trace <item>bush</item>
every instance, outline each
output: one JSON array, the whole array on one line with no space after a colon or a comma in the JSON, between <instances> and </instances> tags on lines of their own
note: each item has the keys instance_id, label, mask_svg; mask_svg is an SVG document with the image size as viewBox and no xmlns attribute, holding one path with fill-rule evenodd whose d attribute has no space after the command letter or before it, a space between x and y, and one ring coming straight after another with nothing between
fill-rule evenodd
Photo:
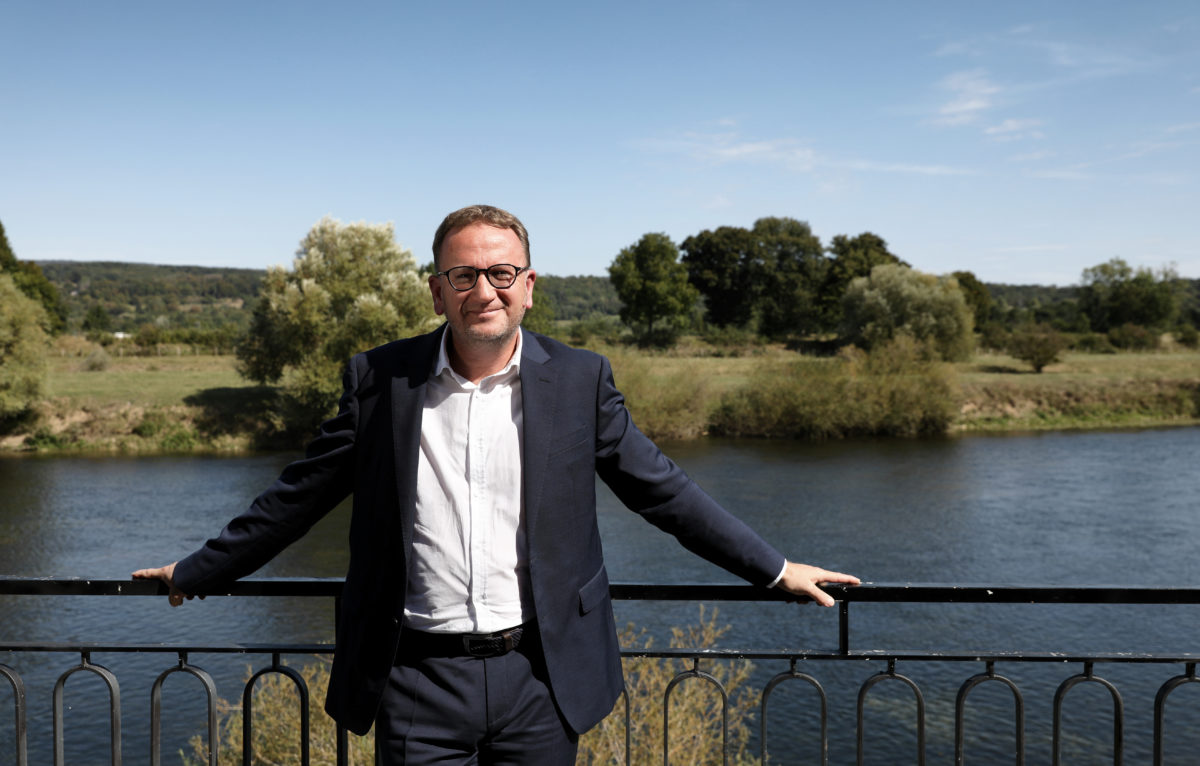
<instances>
[{"instance_id":1,"label":"bush","mask_svg":"<svg viewBox=\"0 0 1200 766\"><path fill-rule=\"evenodd\" d=\"M49 337L43 328L49 321L41 305L21 292L7 274L0 274L0 422L23 417L41 397L46 373L45 355Z\"/></svg>"},{"instance_id":2,"label":"bush","mask_svg":"<svg viewBox=\"0 0 1200 766\"><path fill-rule=\"evenodd\" d=\"M1117 351L1106 335L1097 333L1088 333L1079 337L1073 345L1073 349L1083 352L1092 353L1113 354Z\"/></svg>"},{"instance_id":3,"label":"bush","mask_svg":"<svg viewBox=\"0 0 1200 766\"><path fill-rule=\"evenodd\" d=\"M1200 345L1200 332L1193 326L1189 324L1180 327L1175 334L1176 342L1185 347L1191 349L1197 349Z\"/></svg>"},{"instance_id":4,"label":"bush","mask_svg":"<svg viewBox=\"0 0 1200 766\"><path fill-rule=\"evenodd\" d=\"M1067 340L1054 329L1046 325L1034 325L1024 327L1013 333L1009 342L1008 353L1015 358L1030 364L1035 373L1041 373L1046 366L1060 361L1060 355L1067 347Z\"/></svg>"},{"instance_id":5,"label":"bush","mask_svg":"<svg viewBox=\"0 0 1200 766\"><path fill-rule=\"evenodd\" d=\"M111 359L107 353L102 347L91 352L84 360L82 367L84 371L94 372L103 371L107 369Z\"/></svg>"},{"instance_id":6,"label":"bush","mask_svg":"<svg viewBox=\"0 0 1200 766\"><path fill-rule=\"evenodd\" d=\"M300 763L300 745L301 715L294 681L280 673L269 673L257 681L253 707L255 764L285 764ZM326 694L329 676L327 659L305 665L297 671L308 687L309 695L310 736L309 741L311 764L334 764L336 760L336 725L319 707ZM243 763L243 741L242 712L240 704L218 699L218 707L222 720L219 727L218 762L223 766L236 766ZM370 734L365 737L348 736L350 766L371 766L374 762L374 736ZM184 766L201 766L209 763L210 746L200 734L190 739L192 753L180 753ZM245 677L249 680L251 673L249 668Z\"/></svg>"},{"instance_id":7,"label":"bush","mask_svg":"<svg viewBox=\"0 0 1200 766\"><path fill-rule=\"evenodd\" d=\"M678 684L671 693L671 762L703 765L722 763L720 743L722 718L720 697L710 685L695 678ZM666 687L677 674L691 669L691 661L632 657L623 661L633 722L631 763L654 763L662 760L663 698ZM300 712L294 681L280 673L269 673L258 681L254 699L254 754L256 763L299 764ZM747 660L703 664L701 668L722 683L729 697L729 750L732 764L754 763L747 750L757 700L745 685L753 667ZM317 660L296 670L309 689L310 721L310 757L313 764L334 764L336 757L334 723L319 707L328 687L328 660ZM581 738L577 764L625 763L624 704L619 700L612 714ZM218 699L220 715L218 761L223 766L241 765L243 736L241 705ZM670 648L711 649L730 628L717 626L717 609L708 614L701 604L698 624L671 628ZM348 737L350 765L367 766L374 763L374 736ZM209 764L209 746L202 734L190 738L191 753L180 753L185 766ZM651 650L653 642L631 624L620 633L621 645L627 649Z\"/></svg>"},{"instance_id":8,"label":"bush","mask_svg":"<svg viewBox=\"0 0 1200 766\"><path fill-rule=\"evenodd\" d=\"M945 433L954 420L958 407L956 389L949 366L936 362L937 353L930 344L920 344L904 334L868 353L849 346L835 359L763 364L755 371L749 384L723 397L710 422L713 434L775 438L840 438L862 435L917 436Z\"/></svg>"},{"instance_id":9,"label":"bush","mask_svg":"<svg viewBox=\"0 0 1200 766\"><path fill-rule=\"evenodd\" d=\"M721 748L722 713L720 696L712 685L699 679L686 679L671 691L669 715L670 731L668 761L672 763L706 765L723 763ZM657 658L628 658L623 661L632 724L630 763L649 764L662 762L663 704L665 689L678 674L691 670L692 661ZM751 662L702 663L702 670L717 679L726 690L729 700L728 749L731 764L757 763L748 751L750 728L756 706L756 697L744 686L753 668ZM619 699L613 712L596 727L581 737L577 764L625 764L625 704ZM729 628L716 626L717 609L707 616L701 604L698 625L671 628L670 648L707 649L714 647ZM654 642L630 623L620 634L622 648L650 650Z\"/></svg>"},{"instance_id":10,"label":"bush","mask_svg":"<svg viewBox=\"0 0 1200 766\"><path fill-rule=\"evenodd\" d=\"M1159 345L1159 335L1143 326L1131 324L1125 324L1108 332L1108 338L1112 345L1119 349L1134 351L1144 351L1157 349Z\"/></svg>"}]
</instances>

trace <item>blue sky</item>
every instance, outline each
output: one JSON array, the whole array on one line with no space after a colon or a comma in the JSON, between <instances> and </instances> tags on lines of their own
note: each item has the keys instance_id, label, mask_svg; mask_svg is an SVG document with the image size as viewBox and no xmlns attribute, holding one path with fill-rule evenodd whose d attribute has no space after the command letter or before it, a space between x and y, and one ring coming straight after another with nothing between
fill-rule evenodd
<instances>
[{"instance_id":1,"label":"blue sky","mask_svg":"<svg viewBox=\"0 0 1200 766\"><path fill-rule=\"evenodd\" d=\"M1200 6L1193 2L922 3L706 2L652 3L170 3L5 2L0 57L0 217L18 257L256 267L290 263L300 239L320 217L395 223L398 241L426 263L433 231L446 212L477 201L509 208L530 228L535 268L546 274L603 274L616 254L648 232L665 232L675 240L722 225L748 226L764 215L806 220L826 244L835 234L877 233L912 266L934 274L968 269L987 282L1075 284L1084 268L1118 257L1153 270L1173 264L1184 277L1200 278Z\"/></svg>"}]
</instances>

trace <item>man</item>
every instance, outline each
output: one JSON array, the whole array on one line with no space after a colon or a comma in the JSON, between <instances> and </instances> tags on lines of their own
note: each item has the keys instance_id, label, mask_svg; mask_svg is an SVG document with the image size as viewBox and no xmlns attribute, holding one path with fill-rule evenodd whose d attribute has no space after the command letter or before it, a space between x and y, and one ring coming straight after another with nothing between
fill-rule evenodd
<instances>
[{"instance_id":1,"label":"man","mask_svg":"<svg viewBox=\"0 0 1200 766\"><path fill-rule=\"evenodd\" d=\"M355 356L348 365L338 413L324 424L301 458L215 538L176 564L133 573L166 581L174 606L250 574L299 537L348 494L353 494L349 568L344 589L326 709L340 724L361 735L374 724L384 763L568 764L574 761L577 737L608 714L624 683L596 520L595 475L599 475L625 504L698 554L757 585L772 585L832 606L818 582L858 583L855 577L788 561L708 496L633 426L605 358L520 329L536 281L525 226L505 210L475 205L447 215L434 237L435 274L428 280L435 310L447 323L432 333L395 342Z\"/></svg>"}]
</instances>

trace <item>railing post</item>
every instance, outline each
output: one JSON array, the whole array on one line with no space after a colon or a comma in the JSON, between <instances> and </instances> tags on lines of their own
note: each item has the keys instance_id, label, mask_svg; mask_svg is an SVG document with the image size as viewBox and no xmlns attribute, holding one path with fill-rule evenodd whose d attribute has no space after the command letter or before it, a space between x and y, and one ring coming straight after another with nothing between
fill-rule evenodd
<instances>
[{"instance_id":1,"label":"railing post","mask_svg":"<svg viewBox=\"0 0 1200 766\"><path fill-rule=\"evenodd\" d=\"M17 766L27 766L27 724L25 687L20 675L12 668L7 665L0 663L0 675L4 676L12 686L14 697L14 726L15 754Z\"/></svg>"},{"instance_id":2,"label":"railing post","mask_svg":"<svg viewBox=\"0 0 1200 766\"><path fill-rule=\"evenodd\" d=\"M92 664L90 660L90 652L84 651L81 655L81 663L61 675L57 681L53 693L53 716L54 762L55 766L63 766L65 758L63 702L65 683L68 677L79 671L91 672L101 677L109 688L110 711L111 761L112 766L121 766L121 721L119 684L114 674L102 666Z\"/></svg>"},{"instance_id":3,"label":"railing post","mask_svg":"<svg viewBox=\"0 0 1200 766\"><path fill-rule=\"evenodd\" d=\"M209 761L210 766L218 766L219 746L218 722L216 700L216 687L210 675L202 669L188 664L186 652L179 652L179 661L176 667L168 669L159 675L152 687L151 696L151 766L161 766L161 705L162 687L167 677L175 673L183 672L197 678L205 688L207 701Z\"/></svg>"}]
</instances>

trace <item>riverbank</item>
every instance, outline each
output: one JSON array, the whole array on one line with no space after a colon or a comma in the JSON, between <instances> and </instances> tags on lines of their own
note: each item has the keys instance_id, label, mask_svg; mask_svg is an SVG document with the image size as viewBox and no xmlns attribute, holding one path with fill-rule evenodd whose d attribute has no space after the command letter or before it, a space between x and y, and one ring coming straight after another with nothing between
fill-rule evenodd
<instances>
[{"instance_id":1,"label":"riverbank","mask_svg":"<svg viewBox=\"0 0 1200 766\"><path fill-rule=\"evenodd\" d=\"M178 354L149 357L112 357L99 366L84 356L62 355L50 358L47 394L30 419L0 436L0 454L50 453L153 454L186 452L228 454L297 447L278 435L269 415L274 389L246 383L236 372L234 357ZM1034 375L1025 364L1001 354L983 354L947 369L956 398L950 433L1200 425L1200 351L1177 351L1131 354L1067 354L1062 361ZM617 381L639 426L654 438L689 439L707 435L723 397L750 384L766 365L786 365L798 376L836 362L830 359L802 358L779 348L763 348L742 356L702 357L680 354L651 354L619 349L602 349L612 360Z\"/></svg>"}]
</instances>

